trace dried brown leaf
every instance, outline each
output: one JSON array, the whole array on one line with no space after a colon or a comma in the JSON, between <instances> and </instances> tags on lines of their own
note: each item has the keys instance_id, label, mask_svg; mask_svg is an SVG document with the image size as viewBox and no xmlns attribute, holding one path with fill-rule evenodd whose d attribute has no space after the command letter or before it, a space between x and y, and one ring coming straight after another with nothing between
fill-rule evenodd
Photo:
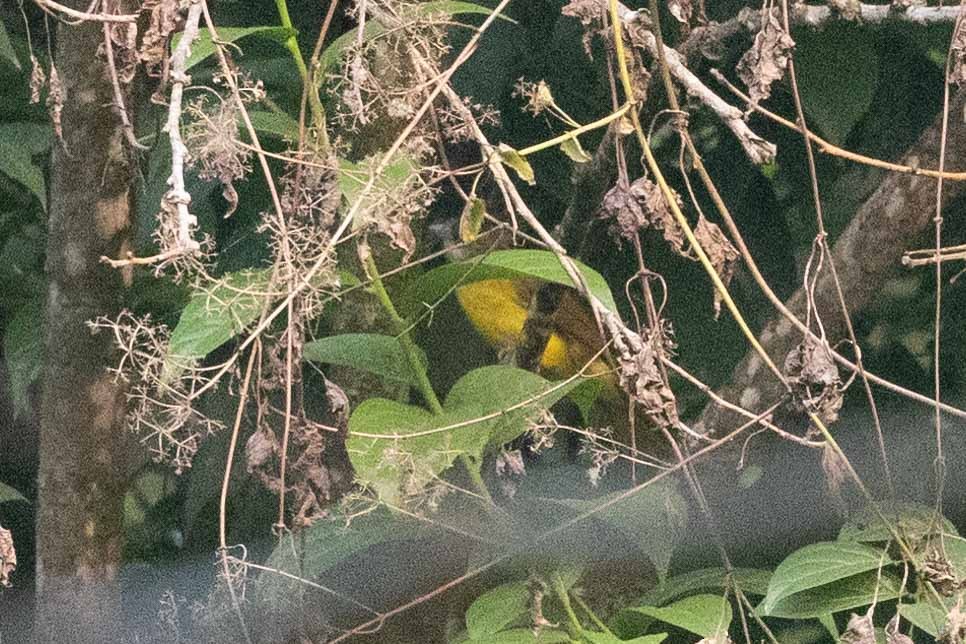
<instances>
[{"instance_id":1,"label":"dried brown leaf","mask_svg":"<svg viewBox=\"0 0 966 644\"><path fill-rule=\"evenodd\" d=\"M141 13L150 13L147 29L145 31L138 57L149 73L157 73L157 68L161 66L167 54L167 43L172 33L180 27L179 0L146 0L142 6Z\"/></svg>"},{"instance_id":2,"label":"dried brown leaf","mask_svg":"<svg viewBox=\"0 0 966 644\"><path fill-rule=\"evenodd\" d=\"M46 100L46 104L48 111L56 137L66 149L66 145L63 138L62 121L62 114L65 98L65 90L59 76L55 66L51 63L49 76L48 89L48 95Z\"/></svg>"},{"instance_id":3,"label":"dried brown leaf","mask_svg":"<svg viewBox=\"0 0 966 644\"><path fill-rule=\"evenodd\" d=\"M837 420L838 412L842 405L842 383L828 344L809 335L785 357L784 372L791 386L797 408L801 411L816 414L824 423L831 423Z\"/></svg>"},{"instance_id":4,"label":"dried brown leaf","mask_svg":"<svg viewBox=\"0 0 966 644\"><path fill-rule=\"evenodd\" d=\"M950 562L937 548L927 553L920 570L921 574L930 582L941 595L951 597L964 587L963 581L958 579L954 568Z\"/></svg>"},{"instance_id":5,"label":"dried brown leaf","mask_svg":"<svg viewBox=\"0 0 966 644\"><path fill-rule=\"evenodd\" d=\"M624 239L632 239L640 229L650 228L662 231L664 237L678 254L689 256L684 249L686 240L669 207L659 186L645 177L641 177L627 186L620 182L605 194L602 204L601 217L613 219L615 223L615 229ZM679 208L683 207L683 202L678 194L673 194Z\"/></svg>"},{"instance_id":6,"label":"dried brown leaf","mask_svg":"<svg viewBox=\"0 0 966 644\"><path fill-rule=\"evenodd\" d=\"M614 352L617 358L619 379L621 386L642 409L645 414L655 425L663 427L672 427L677 425L679 418L674 394L664 381L657 363L659 359L651 343L647 342L639 335L631 331L612 314L605 316L605 323L613 341Z\"/></svg>"},{"instance_id":7,"label":"dried brown leaf","mask_svg":"<svg viewBox=\"0 0 966 644\"><path fill-rule=\"evenodd\" d=\"M847 629L841 636L839 640L840 644L876 644L875 631L872 619L871 609L864 615L852 614L847 625Z\"/></svg>"},{"instance_id":8,"label":"dried brown leaf","mask_svg":"<svg viewBox=\"0 0 966 644\"><path fill-rule=\"evenodd\" d=\"M730 284L736 269L740 254L717 224L708 221L702 214L694 231L696 239L707 255L719 277L726 287ZM715 288L714 295L714 310L715 320L719 317L721 309L722 295Z\"/></svg>"},{"instance_id":9,"label":"dried brown leaf","mask_svg":"<svg viewBox=\"0 0 966 644\"><path fill-rule=\"evenodd\" d=\"M36 104L40 102L40 96L41 90L46 86L46 75L41 64L35 56L31 55L31 62L32 68L29 86L31 94L30 99L30 104Z\"/></svg>"},{"instance_id":10,"label":"dried brown leaf","mask_svg":"<svg viewBox=\"0 0 966 644\"><path fill-rule=\"evenodd\" d=\"M860 19L861 15L861 5L860 0L828 0L828 5L837 16L844 20L851 21L856 21Z\"/></svg>"},{"instance_id":11,"label":"dried brown leaf","mask_svg":"<svg viewBox=\"0 0 966 644\"><path fill-rule=\"evenodd\" d=\"M940 644L963 644L966 639L966 614L963 613L961 603L963 598L960 598L954 606L948 612L946 618L946 622L937 639Z\"/></svg>"},{"instance_id":12,"label":"dried brown leaf","mask_svg":"<svg viewBox=\"0 0 966 644\"><path fill-rule=\"evenodd\" d=\"M749 89L749 94L752 105L756 105L770 95L772 84L783 77L795 44L789 33L785 31L776 13L765 8L762 12L762 28L755 37L753 45L741 58L736 69L739 76Z\"/></svg>"},{"instance_id":13,"label":"dried brown leaf","mask_svg":"<svg viewBox=\"0 0 966 644\"><path fill-rule=\"evenodd\" d=\"M11 575L17 567L17 558L12 535L10 531L0 526L0 587L11 587L9 579Z\"/></svg>"},{"instance_id":14,"label":"dried brown leaf","mask_svg":"<svg viewBox=\"0 0 966 644\"><path fill-rule=\"evenodd\" d=\"M693 9L691 0L669 0L667 7L669 12L678 22L684 25L690 24L689 23L693 13Z\"/></svg>"},{"instance_id":15,"label":"dried brown leaf","mask_svg":"<svg viewBox=\"0 0 966 644\"><path fill-rule=\"evenodd\" d=\"M949 82L954 83L961 86L966 80L966 20L960 20L957 23L950 45L950 67L948 76Z\"/></svg>"}]
</instances>

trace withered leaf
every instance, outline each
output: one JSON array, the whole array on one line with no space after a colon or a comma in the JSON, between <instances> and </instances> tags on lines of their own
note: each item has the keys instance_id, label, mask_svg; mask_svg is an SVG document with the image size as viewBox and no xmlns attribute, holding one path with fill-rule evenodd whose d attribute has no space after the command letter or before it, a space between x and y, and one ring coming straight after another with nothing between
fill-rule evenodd
<instances>
[{"instance_id":1,"label":"withered leaf","mask_svg":"<svg viewBox=\"0 0 966 644\"><path fill-rule=\"evenodd\" d=\"M842 19L849 21L857 21L861 16L861 5L860 0L828 0L828 4L835 14Z\"/></svg>"},{"instance_id":2,"label":"withered leaf","mask_svg":"<svg viewBox=\"0 0 966 644\"><path fill-rule=\"evenodd\" d=\"M46 75L38 59L33 55L31 55L31 63L32 67L29 85L30 91L30 104L36 104L40 102L40 92L46 84Z\"/></svg>"},{"instance_id":3,"label":"withered leaf","mask_svg":"<svg viewBox=\"0 0 966 644\"><path fill-rule=\"evenodd\" d=\"M966 21L959 21L954 32L950 45L951 63L948 76L949 82L954 83L961 86L966 80L966 47Z\"/></svg>"},{"instance_id":4,"label":"withered leaf","mask_svg":"<svg viewBox=\"0 0 966 644\"><path fill-rule=\"evenodd\" d=\"M668 10L677 21L685 25L689 23L693 12L691 0L669 0L668 5Z\"/></svg>"},{"instance_id":5,"label":"withered leaf","mask_svg":"<svg viewBox=\"0 0 966 644\"><path fill-rule=\"evenodd\" d=\"M11 587L9 579L11 575L17 567L17 558L12 535L10 531L0 526L0 587Z\"/></svg>"},{"instance_id":6,"label":"withered leaf","mask_svg":"<svg viewBox=\"0 0 966 644\"><path fill-rule=\"evenodd\" d=\"M708 221L702 213L694 232L696 238L710 260L716 272L726 287L730 284L736 269L740 254L717 224ZM720 316L722 297L717 288L714 292L714 314L716 319Z\"/></svg>"},{"instance_id":7,"label":"withered leaf","mask_svg":"<svg viewBox=\"0 0 966 644\"><path fill-rule=\"evenodd\" d=\"M741 58L736 68L739 77L748 87L752 105L756 105L770 95L772 84L783 77L795 44L794 40L784 29L775 12L765 9L762 13L762 26L755 38L752 46Z\"/></svg>"},{"instance_id":8,"label":"withered leaf","mask_svg":"<svg viewBox=\"0 0 966 644\"><path fill-rule=\"evenodd\" d=\"M631 239L642 229L650 228L662 231L664 237L671 245L675 252L684 256L688 256L684 249L686 240L669 207L659 186L645 177L637 179L628 186L620 182L605 194L602 204L601 217L615 220L615 228L621 237ZM679 208L683 207L683 202L678 194L673 194Z\"/></svg>"},{"instance_id":9,"label":"withered leaf","mask_svg":"<svg viewBox=\"0 0 966 644\"><path fill-rule=\"evenodd\" d=\"M850 617L846 630L841 636L839 640L842 644L876 644L875 631L870 608L870 611L861 616L854 613Z\"/></svg>"},{"instance_id":10,"label":"withered leaf","mask_svg":"<svg viewBox=\"0 0 966 644\"><path fill-rule=\"evenodd\" d=\"M831 423L837 420L838 412L842 405L842 384L828 344L808 334L802 342L786 356L784 367L785 375L791 385L795 403L801 410L816 414L824 423Z\"/></svg>"},{"instance_id":11,"label":"withered leaf","mask_svg":"<svg viewBox=\"0 0 966 644\"><path fill-rule=\"evenodd\" d=\"M651 343L647 342L639 335L631 331L613 314L605 314L604 322L613 341L614 352L617 358L620 385L641 408L650 421L660 427L672 427L677 425L679 420L675 396L663 379L657 363L659 359Z\"/></svg>"}]
</instances>

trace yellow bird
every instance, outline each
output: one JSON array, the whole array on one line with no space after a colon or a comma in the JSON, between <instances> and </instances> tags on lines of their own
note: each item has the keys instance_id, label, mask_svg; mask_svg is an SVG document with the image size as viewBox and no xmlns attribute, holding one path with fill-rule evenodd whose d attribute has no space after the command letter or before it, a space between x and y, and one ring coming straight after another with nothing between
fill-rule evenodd
<instances>
[{"instance_id":1,"label":"yellow bird","mask_svg":"<svg viewBox=\"0 0 966 644\"><path fill-rule=\"evenodd\" d=\"M566 378L580 371L589 376L600 376L605 383L604 390L611 390L612 395L616 394L616 379L604 356L597 356L603 346L593 315L576 290L564 287L558 306L546 321L551 331L539 363L540 373L551 378ZM528 318L531 301L542 282L530 279L489 279L470 283L457 289L457 298L470 321L483 337L503 355L517 348L522 339L524 326Z\"/></svg>"}]
</instances>

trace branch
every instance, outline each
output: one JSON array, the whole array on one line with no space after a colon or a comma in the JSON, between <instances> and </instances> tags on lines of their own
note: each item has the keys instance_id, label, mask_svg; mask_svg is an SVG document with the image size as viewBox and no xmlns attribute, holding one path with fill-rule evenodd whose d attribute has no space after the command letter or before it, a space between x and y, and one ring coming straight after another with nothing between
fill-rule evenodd
<instances>
[{"instance_id":1,"label":"branch","mask_svg":"<svg viewBox=\"0 0 966 644\"><path fill-rule=\"evenodd\" d=\"M935 208L935 179L907 174L890 174L858 209L851 222L832 248L833 260L838 268L841 287L853 315L860 312L873 301L885 282L899 272L903 255L909 245L932 225ZM765 408L785 392L762 366L759 357L750 353L735 368L731 382L720 390L722 397L741 401L742 406L755 410ZM802 340L805 327L800 321L806 309L806 293L801 288L786 302L773 302L781 312L764 327L761 337L767 352L780 362ZM815 288L815 307L822 319L825 331L832 345L845 336L846 329L830 274L826 271L821 275ZM901 163L908 165L938 166L941 121L939 117L905 154ZM946 152L947 165L966 166L966 124L954 118L950 123ZM701 416L706 432L732 427L737 418L710 403ZM949 204L966 192L964 182L949 183L943 194L943 206ZM966 106L966 92L959 92L950 107L951 114L961 112ZM927 397L887 384L891 389L927 404L935 404ZM944 411L963 416L962 411L943 404ZM880 385L886 383L870 375L870 379ZM836 360L847 362L839 355Z\"/></svg>"}]
</instances>

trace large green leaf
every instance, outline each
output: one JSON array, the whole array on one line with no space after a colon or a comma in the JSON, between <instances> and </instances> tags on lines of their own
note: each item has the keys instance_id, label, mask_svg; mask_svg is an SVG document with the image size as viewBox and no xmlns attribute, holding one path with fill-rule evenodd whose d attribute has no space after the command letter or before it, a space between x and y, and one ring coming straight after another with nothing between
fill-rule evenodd
<instances>
[{"instance_id":1,"label":"large green leaf","mask_svg":"<svg viewBox=\"0 0 966 644\"><path fill-rule=\"evenodd\" d=\"M693 633L705 638L712 638L727 634L733 615L731 603L722 596L705 594L687 597L664 607L648 606L641 606L629 609Z\"/></svg>"},{"instance_id":2,"label":"large green leaf","mask_svg":"<svg viewBox=\"0 0 966 644\"><path fill-rule=\"evenodd\" d=\"M706 568L673 576L658 587L648 592L643 598L643 603L660 606L685 595L701 591L724 589L728 586L727 579L727 571L723 568ZM735 568L732 572L734 581L744 594L765 596L768 586L772 574L769 570L749 568Z\"/></svg>"},{"instance_id":3,"label":"large green leaf","mask_svg":"<svg viewBox=\"0 0 966 644\"><path fill-rule=\"evenodd\" d=\"M195 292L182 312L178 323L172 332L167 354L165 358L164 379L168 381L177 378L186 366L203 357L240 333L259 316L266 299L271 275L271 269L241 271L227 274L213 287Z\"/></svg>"},{"instance_id":4,"label":"large green leaf","mask_svg":"<svg viewBox=\"0 0 966 644\"><path fill-rule=\"evenodd\" d=\"M299 136L299 126L298 121L294 119L286 113L279 111L251 110L248 114L254 128L257 132L285 139L292 142L297 141Z\"/></svg>"},{"instance_id":5,"label":"large green leaf","mask_svg":"<svg viewBox=\"0 0 966 644\"><path fill-rule=\"evenodd\" d=\"M21 306L7 326L3 340L3 351L9 376L11 395L17 416L31 413L28 392L30 385L40 377L43 365L43 335L38 330L43 329L44 303L42 298L37 298Z\"/></svg>"},{"instance_id":6,"label":"large green leaf","mask_svg":"<svg viewBox=\"0 0 966 644\"><path fill-rule=\"evenodd\" d=\"M906 538L913 541L918 541L928 536L943 533L947 535L959 535L955 526L945 518L937 515L934 507L912 502L896 502L889 505L881 505L878 512L869 506L852 517L842 526L838 537L839 541L882 542L890 541L893 537L891 530L896 530Z\"/></svg>"},{"instance_id":7,"label":"large green leaf","mask_svg":"<svg viewBox=\"0 0 966 644\"><path fill-rule=\"evenodd\" d=\"M0 481L0 504L13 501L29 502L28 500L16 489Z\"/></svg>"},{"instance_id":8,"label":"large green leaf","mask_svg":"<svg viewBox=\"0 0 966 644\"><path fill-rule=\"evenodd\" d=\"M510 441L526 431L528 419L540 410L547 408L569 392L579 381L554 388L552 383L529 371L498 365L474 370L459 380L452 388L443 406L443 413L435 415L419 407L379 398L370 398L357 407L350 418L347 448L358 478L391 505L398 505L407 494L417 493L463 454L477 460L487 447Z\"/></svg>"},{"instance_id":9,"label":"large green leaf","mask_svg":"<svg viewBox=\"0 0 966 644\"><path fill-rule=\"evenodd\" d=\"M803 106L812 123L833 143L842 144L853 128L870 108L879 80L879 63L874 34L865 29L851 25L837 25L820 31L804 31L797 35L798 45L795 52L795 65Z\"/></svg>"},{"instance_id":10,"label":"large green leaf","mask_svg":"<svg viewBox=\"0 0 966 644\"><path fill-rule=\"evenodd\" d=\"M886 601L900 597L901 579L892 572L886 571L881 574L876 571L869 571L784 597L771 605L766 613L760 605L758 611L760 615L790 619L799 619L820 618L829 613L834 613L870 605L874 601Z\"/></svg>"},{"instance_id":11,"label":"large green leaf","mask_svg":"<svg viewBox=\"0 0 966 644\"><path fill-rule=\"evenodd\" d=\"M496 633L526 616L529 610L530 594L527 581L517 581L498 586L482 594L471 604L466 613L466 624L469 637L474 640L479 640Z\"/></svg>"},{"instance_id":12,"label":"large green leaf","mask_svg":"<svg viewBox=\"0 0 966 644\"><path fill-rule=\"evenodd\" d=\"M49 127L31 123L8 123L0 126L0 172L26 187L39 201L46 210L46 185L42 169L34 163L32 157L46 150L49 145Z\"/></svg>"},{"instance_id":13,"label":"large green leaf","mask_svg":"<svg viewBox=\"0 0 966 644\"><path fill-rule=\"evenodd\" d=\"M310 361L350 367L378 375L388 381L404 383L413 386L418 385L418 379L409 367L404 351L395 337L377 334L344 334L322 338L306 343L303 348L303 358ZM425 356L421 356L424 365L426 361Z\"/></svg>"},{"instance_id":14,"label":"large green leaf","mask_svg":"<svg viewBox=\"0 0 966 644\"><path fill-rule=\"evenodd\" d=\"M416 538L433 530L422 523L391 514L382 508L348 520L334 512L333 517L320 520L294 534L288 534L283 537L266 562L265 566L312 580L323 579L326 571L377 544ZM294 590L298 589L300 582L268 572L259 577L258 599L269 603L290 601Z\"/></svg>"},{"instance_id":15,"label":"large green leaf","mask_svg":"<svg viewBox=\"0 0 966 644\"><path fill-rule=\"evenodd\" d=\"M8 34L2 20L0 20L0 59L6 60L14 66L17 70L21 70L21 65L14 49L12 45Z\"/></svg>"},{"instance_id":16,"label":"large green leaf","mask_svg":"<svg viewBox=\"0 0 966 644\"><path fill-rule=\"evenodd\" d=\"M297 34L295 30L277 26L259 26L255 27L218 27L217 32L219 43L234 43L239 40L251 36L255 36L280 43L284 43L291 37ZM215 53L215 44L208 29L203 28L199 30L197 39L192 43L191 51L186 64L186 71L194 67ZM176 48L182 35L178 33L173 40L172 49Z\"/></svg>"},{"instance_id":17,"label":"large green leaf","mask_svg":"<svg viewBox=\"0 0 966 644\"><path fill-rule=\"evenodd\" d=\"M496 279L537 279L572 286L572 281L554 254L549 251L529 249L513 249L492 252L485 256L438 267L422 275L403 296L410 306L433 303L442 298L456 286L483 280ZM590 290L610 311L617 312L617 307L606 280L595 270L579 262L575 262Z\"/></svg>"},{"instance_id":18,"label":"large green leaf","mask_svg":"<svg viewBox=\"0 0 966 644\"><path fill-rule=\"evenodd\" d=\"M660 644L666 640L668 636L666 633L651 634L642 636L627 640L622 640L613 635L603 632L584 630L581 635L592 644Z\"/></svg>"},{"instance_id":19,"label":"large green leaf","mask_svg":"<svg viewBox=\"0 0 966 644\"><path fill-rule=\"evenodd\" d=\"M672 479L666 477L655 483L595 514L595 518L608 524L626 535L635 542L653 563L660 577L666 575L674 549L684 537L688 519L687 503ZM555 501L581 513L588 512L625 493L619 491L605 496L589 500L567 499Z\"/></svg>"},{"instance_id":20,"label":"large green leaf","mask_svg":"<svg viewBox=\"0 0 966 644\"><path fill-rule=\"evenodd\" d=\"M492 9L469 2L450 0L438 0L418 4L413 10L417 16L472 14L488 15L492 13ZM319 74L323 75L335 65L350 47L358 41L358 28L349 31L336 38L323 52L320 57ZM362 37L362 42L366 43L384 34L387 30L385 26L377 20L371 19L366 21ZM511 22L516 22L502 14L500 17Z\"/></svg>"},{"instance_id":21,"label":"large green leaf","mask_svg":"<svg viewBox=\"0 0 966 644\"><path fill-rule=\"evenodd\" d=\"M899 614L915 626L924 631L933 637L937 637L946 624L948 611L935 605L935 603L918 602L911 604L902 604L898 609Z\"/></svg>"},{"instance_id":22,"label":"large green leaf","mask_svg":"<svg viewBox=\"0 0 966 644\"><path fill-rule=\"evenodd\" d=\"M874 571L893 562L880 550L860 543L841 541L810 544L794 552L779 564L771 578L766 596L759 608L762 614L775 615L774 610L785 600L793 595L818 588L869 571ZM826 609L822 612L835 612Z\"/></svg>"},{"instance_id":23,"label":"large green leaf","mask_svg":"<svg viewBox=\"0 0 966 644\"><path fill-rule=\"evenodd\" d=\"M470 639L467 633L450 641L453 644L479 643L484 644L560 644L569 643L573 641L565 631L552 628L545 628L536 633L531 628L514 628L487 635L480 639Z\"/></svg>"}]
</instances>

